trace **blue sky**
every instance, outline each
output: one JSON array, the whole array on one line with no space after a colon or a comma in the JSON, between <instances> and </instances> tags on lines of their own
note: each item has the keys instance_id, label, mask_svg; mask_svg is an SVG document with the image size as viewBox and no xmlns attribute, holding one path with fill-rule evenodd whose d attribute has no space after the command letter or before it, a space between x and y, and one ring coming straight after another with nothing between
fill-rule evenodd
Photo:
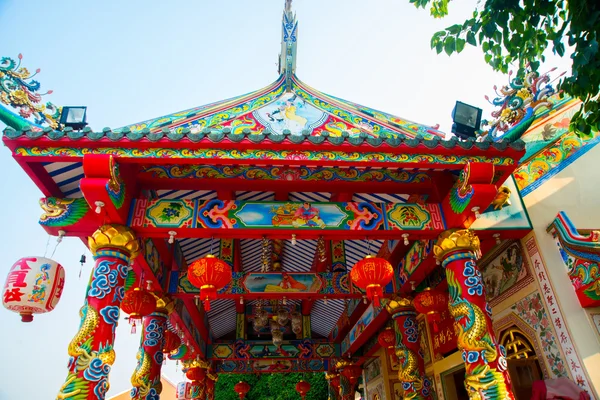
<instances>
[{"instance_id":1,"label":"blue sky","mask_svg":"<svg viewBox=\"0 0 600 400\"><path fill-rule=\"evenodd\" d=\"M39 79L44 90L53 89L54 93L46 98L58 105L87 105L90 127L99 130L106 126L114 128L241 94L266 86L277 78L276 64L280 46L280 21L284 0L174 1L107 0L103 2L0 0L0 56L24 55L23 63L31 70L42 69ZM407 0L293 0L300 21L297 70L298 77L311 86L330 94L425 124L440 124L443 131L450 131L450 114L456 100L483 107L485 118L491 109L482 96L493 94L492 85L506 83L506 78L495 73L485 64L480 50L468 46L459 56L437 55L428 48L432 33L470 16L475 0L451 2L451 17L441 21L431 19L425 10L416 10ZM22 324L17 315L0 308L0 347L4 360L0 365L0 399L53 399L67 374L67 347L79 324L78 311L83 302L87 280L92 263L90 254L79 239L67 238L58 248L53 258L66 267L67 281L61 302L51 314L37 316L32 324ZM37 203L41 193L20 169L5 147L0 152L1 188L0 209L4 229L0 230L0 244L4 261L0 269L2 279L14 261L23 256L44 254L47 237L36 222L41 212ZM129 335L129 327L123 320L117 331L117 359L111 374L111 396L130 388L129 378L134 368L139 335ZM78 280L79 258L82 253L89 255L82 279ZM168 376L176 383L181 377L171 361L166 368ZM568 61L551 58L546 65L568 70ZM52 237L49 256L56 240Z\"/></svg>"}]
</instances>

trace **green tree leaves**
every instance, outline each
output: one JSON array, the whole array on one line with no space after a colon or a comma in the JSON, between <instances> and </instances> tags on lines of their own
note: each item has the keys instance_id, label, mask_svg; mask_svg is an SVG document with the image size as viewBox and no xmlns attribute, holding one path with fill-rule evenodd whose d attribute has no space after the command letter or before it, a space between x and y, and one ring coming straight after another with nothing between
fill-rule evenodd
<instances>
[{"instance_id":1,"label":"green tree leaves","mask_svg":"<svg viewBox=\"0 0 600 400\"><path fill-rule=\"evenodd\" d=\"M431 40L431 47L439 54L443 52L449 55L462 52L466 44L482 47L485 61L495 70L507 73L512 64L517 66L521 75L528 64L535 71L545 59L544 52L549 48L556 54L562 57L567 53L566 44L572 48L573 52L571 56L573 63L571 75L560 82L557 88L567 94L581 99L584 103L580 111L572 118L571 129L580 134L587 134L600 128L600 104L597 99L600 92L600 0L482 0L470 19L461 24L456 24L434 34ZM430 13L435 19L448 15L448 4L450 0L408 0L418 8L430 8Z\"/></svg>"},{"instance_id":2,"label":"green tree leaves","mask_svg":"<svg viewBox=\"0 0 600 400\"><path fill-rule=\"evenodd\" d=\"M250 392L246 396L246 400L300 400L300 396L295 389L296 383L303 379L311 384L311 389L307 395L305 400L322 400L328 397L327 384L324 373L315 373L309 374L291 373L287 374L275 373L273 374L262 374L258 376L247 374L220 374L215 389L215 400L239 400L239 396L234 392L234 385L240 381L245 381L250 384L251 388Z\"/></svg>"}]
</instances>

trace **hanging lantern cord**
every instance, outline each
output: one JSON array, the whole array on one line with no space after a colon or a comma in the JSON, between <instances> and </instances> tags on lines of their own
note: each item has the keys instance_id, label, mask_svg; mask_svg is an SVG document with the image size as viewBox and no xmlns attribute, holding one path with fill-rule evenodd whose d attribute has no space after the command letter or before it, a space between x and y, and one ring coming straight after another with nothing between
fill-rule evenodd
<instances>
[{"instance_id":1,"label":"hanging lantern cord","mask_svg":"<svg viewBox=\"0 0 600 400\"><path fill-rule=\"evenodd\" d=\"M213 246L214 240L214 236L211 236L210 250L210 254L213 255L214 255L213 252Z\"/></svg>"},{"instance_id":2,"label":"hanging lantern cord","mask_svg":"<svg viewBox=\"0 0 600 400\"><path fill-rule=\"evenodd\" d=\"M367 245L368 255L371 255L370 243L370 239L367 237L366 236Z\"/></svg>"}]
</instances>

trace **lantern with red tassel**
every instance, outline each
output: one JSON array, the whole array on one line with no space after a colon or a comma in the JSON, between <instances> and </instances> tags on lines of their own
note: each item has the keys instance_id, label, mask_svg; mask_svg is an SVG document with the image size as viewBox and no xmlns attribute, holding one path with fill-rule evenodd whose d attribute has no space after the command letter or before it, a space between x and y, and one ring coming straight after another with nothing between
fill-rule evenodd
<instances>
[{"instance_id":1,"label":"lantern with red tassel","mask_svg":"<svg viewBox=\"0 0 600 400\"><path fill-rule=\"evenodd\" d=\"M249 392L251 388L249 384L245 382L241 381L235 385L234 388L235 392L239 395L240 399L240 400L244 400L245 396Z\"/></svg>"},{"instance_id":2,"label":"lantern with red tassel","mask_svg":"<svg viewBox=\"0 0 600 400\"><path fill-rule=\"evenodd\" d=\"M152 314L156 309L156 299L149 291L139 287L133 289L126 292L121 303L121 308L125 313L129 315L129 321L132 326L132 333L136 333L136 323L140 322L143 317ZM150 286L150 282L148 282L148 286Z\"/></svg>"},{"instance_id":3,"label":"lantern with red tassel","mask_svg":"<svg viewBox=\"0 0 600 400\"><path fill-rule=\"evenodd\" d=\"M302 380L296 384L296 390L300 395L303 400L305 399L306 394L310 391L311 387L310 383Z\"/></svg>"},{"instance_id":4,"label":"lantern with red tassel","mask_svg":"<svg viewBox=\"0 0 600 400\"><path fill-rule=\"evenodd\" d=\"M173 332L169 330L164 331L164 338L163 353L169 354L177 349L178 349L181 344L181 340L178 335Z\"/></svg>"},{"instance_id":5,"label":"lantern with red tassel","mask_svg":"<svg viewBox=\"0 0 600 400\"><path fill-rule=\"evenodd\" d=\"M437 323L440 322L440 316L443 311L447 309L448 305L448 294L438 290L432 290L427 288L416 295L413 301L415 309L420 313L425 314L428 322L433 324L434 332L438 333L438 328Z\"/></svg>"},{"instance_id":6,"label":"lantern with red tassel","mask_svg":"<svg viewBox=\"0 0 600 400\"><path fill-rule=\"evenodd\" d=\"M396 336L395 332L392 328L388 327L381 332L378 337L378 342L382 348L386 349L389 354L394 353L395 349L396 341Z\"/></svg>"},{"instance_id":7,"label":"lantern with red tassel","mask_svg":"<svg viewBox=\"0 0 600 400\"><path fill-rule=\"evenodd\" d=\"M226 263L213 255L210 254L205 257L195 261L188 267L188 278L191 283L200 289L200 297L204 302L204 307L206 311L210 311L210 301L217 298L217 292L224 287L231 281L232 273L231 267Z\"/></svg>"},{"instance_id":8,"label":"lantern with red tassel","mask_svg":"<svg viewBox=\"0 0 600 400\"><path fill-rule=\"evenodd\" d=\"M384 259L369 255L355 264L350 273L351 279L357 286L366 291L367 298L372 301L376 307L380 307L380 299L383 295L383 287L387 285L391 280L393 276L393 268L391 264Z\"/></svg>"}]
</instances>

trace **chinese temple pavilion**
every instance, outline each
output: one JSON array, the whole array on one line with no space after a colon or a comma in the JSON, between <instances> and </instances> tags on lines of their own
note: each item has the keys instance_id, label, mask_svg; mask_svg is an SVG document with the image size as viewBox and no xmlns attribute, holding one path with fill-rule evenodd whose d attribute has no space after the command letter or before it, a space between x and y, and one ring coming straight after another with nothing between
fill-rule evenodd
<instances>
[{"instance_id":1,"label":"chinese temple pavilion","mask_svg":"<svg viewBox=\"0 0 600 400\"><path fill-rule=\"evenodd\" d=\"M52 236L83 238L95 259L80 317L82 322L67 349L70 359L57 399L105 399L115 355L113 346L120 309L141 332L138 366L132 373L132 399L158 399L161 393L161 367L164 357L181 362L189 380L178 385L177 398L212 400L220 373L327 373L330 400L354 399L359 384L368 399L530 399L533 381L566 377L595 399L600 389L600 240L597 185L584 184L597 170L599 136L580 137L569 130L569 121L581 102L556 96L547 74L529 73L523 80L515 79L497 93L493 118L477 140L459 140L427 126L328 95L306 85L296 75L297 20L287 0L283 15L279 77L271 84L252 93L115 129L76 129L60 118L62 108L40 103L39 85L18 62L5 57L0 64L0 120L6 124L2 142L42 192L40 225ZM60 297L65 272L56 262L37 256L20 259L11 269L3 289L3 304L30 322L34 313L50 311ZM235 388L242 398L250 389L242 382ZM299 383L298 392L310 390Z\"/></svg>"}]
</instances>

